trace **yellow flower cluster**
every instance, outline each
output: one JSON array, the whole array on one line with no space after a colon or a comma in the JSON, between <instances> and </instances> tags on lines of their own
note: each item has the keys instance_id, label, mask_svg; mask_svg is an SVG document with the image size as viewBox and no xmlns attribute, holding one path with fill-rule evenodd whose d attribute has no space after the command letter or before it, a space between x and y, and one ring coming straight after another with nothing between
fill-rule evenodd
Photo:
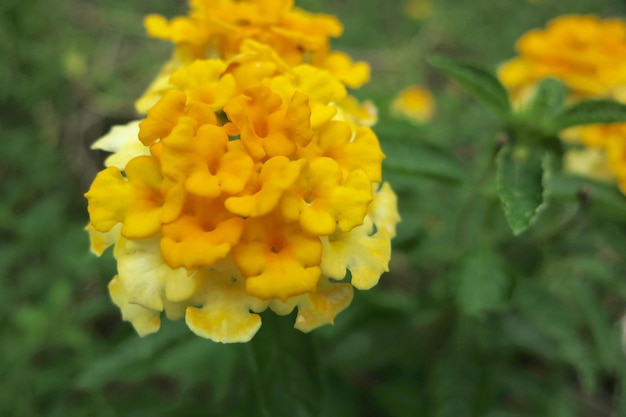
<instances>
[{"instance_id":1,"label":"yellow flower cluster","mask_svg":"<svg viewBox=\"0 0 626 417\"><path fill-rule=\"evenodd\" d=\"M619 19L602 20L597 17L568 15L556 18L549 23L545 30L531 30L518 40L516 47L519 56L502 65L499 71L500 79L510 91L515 101L532 94L532 89L540 79L547 77L558 78L571 89L571 101L596 98L607 98L626 103L626 21ZM562 133L565 140L582 144L585 149L570 151L566 156L566 168L577 173L601 179L611 178L617 182L622 192L626 193L626 124L587 126L568 130Z\"/></svg>"},{"instance_id":2,"label":"yellow flower cluster","mask_svg":"<svg viewBox=\"0 0 626 417\"><path fill-rule=\"evenodd\" d=\"M268 46L290 67L305 63L328 70L333 76L350 88L358 88L368 81L370 76L369 66L364 62L354 62L346 53L330 50L329 38L340 36L344 28L335 16L312 14L293 7L294 0L190 0L191 11L188 16L177 17L169 21L161 15L149 15L144 22L150 36L173 42L176 46L173 58L163 67L160 75L149 88L147 93L135 103L141 113L149 108L163 91L168 88L168 78L176 69L197 59L215 58L230 59L239 54L243 43L251 39Z\"/></svg>"},{"instance_id":3,"label":"yellow flower cluster","mask_svg":"<svg viewBox=\"0 0 626 417\"><path fill-rule=\"evenodd\" d=\"M148 17L149 33L175 41L180 54L189 54L190 60L167 64L168 80L145 93L158 99L142 120L115 128L93 146L113 153L87 193L92 249L98 255L113 244L119 272L108 286L113 300L141 336L158 331L162 311L172 320L184 317L190 329L198 335L220 342L248 342L262 325L258 313L268 308L283 316L297 308L296 328L306 332L330 322L351 302L354 288L371 289L387 269L398 217L395 195L388 184L381 183L381 164L384 157L375 134L368 125L374 113L348 96L342 77L312 57L333 55L328 49L328 36L338 34L342 28L334 17L311 15L293 8L289 0L230 1L193 1L190 16L167 21L159 17Z\"/></svg>"}]
</instances>

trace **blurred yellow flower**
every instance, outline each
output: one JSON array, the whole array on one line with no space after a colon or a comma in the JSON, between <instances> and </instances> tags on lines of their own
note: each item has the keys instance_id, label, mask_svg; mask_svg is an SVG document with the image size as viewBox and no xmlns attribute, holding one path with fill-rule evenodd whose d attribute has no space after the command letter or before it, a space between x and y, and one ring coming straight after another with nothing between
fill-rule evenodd
<instances>
[{"instance_id":1,"label":"blurred yellow flower","mask_svg":"<svg viewBox=\"0 0 626 417\"><path fill-rule=\"evenodd\" d=\"M391 113L396 117L405 119L415 124L422 124L431 120L434 114L436 106L433 98L429 91L423 87L418 85L412 85L399 92L394 99L391 105Z\"/></svg>"},{"instance_id":2,"label":"blurred yellow flower","mask_svg":"<svg viewBox=\"0 0 626 417\"><path fill-rule=\"evenodd\" d=\"M433 10L433 6L430 0L407 0L405 8L408 15L412 18L416 20L423 20L429 18L431 15Z\"/></svg>"},{"instance_id":3,"label":"blurred yellow flower","mask_svg":"<svg viewBox=\"0 0 626 417\"><path fill-rule=\"evenodd\" d=\"M532 92L537 82L546 77L554 77L565 83L571 91L570 101L594 98L608 98L626 103L626 21L619 19L601 19L595 16L566 15L556 18L549 22L546 28L531 30L519 39L516 46L519 55L499 67L499 76L504 85L508 88L514 101L524 101ZM624 152L626 141L626 124L584 126L565 130L561 135L566 142L581 144L589 148L568 151L565 161L565 170L598 179L616 181L623 192L626 192L626 158Z\"/></svg>"},{"instance_id":4,"label":"blurred yellow flower","mask_svg":"<svg viewBox=\"0 0 626 417\"><path fill-rule=\"evenodd\" d=\"M116 128L96 144L99 148L113 151L108 168L98 174L87 194L92 248L97 255L113 244L119 272L108 286L113 300L141 335L158 331L162 311L172 320L184 317L190 329L198 335L222 342L240 342L250 340L262 324L258 313L269 308L282 315L298 309L295 327L306 332L333 321L336 315L351 302L353 286L362 289L371 288L388 267L398 217L395 196L387 184L381 184L381 164L384 157L376 136L369 127L359 125L352 113L339 105L347 98L344 85L324 69L306 64L289 66L271 51L247 42L245 52L232 59L198 59L173 71L167 88L154 96L158 99L142 121ZM278 2L258 2L266 6L275 5L274 13L282 10ZM352 284L339 282L351 272Z\"/></svg>"},{"instance_id":5,"label":"blurred yellow flower","mask_svg":"<svg viewBox=\"0 0 626 417\"><path fill-rule=\"evenodd\" d=\"M595 148L584 148L582 149L574 149L567 152L564 159L564 168L567 172L603 181L611 180L613 176L608 167L606 155L602 150Z\"/></svg>"},{"instance_id":6,"label":"blurred yellow flower","mask_svg":"<svg viewBox=\"0 0 626 417\"><path fill-rule=\"evenodd\" d=\"M586 148L582 150L578 149L568 150L565 155L566 160L565 167L566 171L590 177L599 180L616 182L622 193L626 194L626 124L622 123L601 125L591 125L568 129L562 132L562 137L565 141L583 144Z\"/></svg>"},{"instance_id":7,"label":"blurred yellow flower","mask_svg":"<svg viewBox=\"0 0 626 417\"><path fill-rule=\"evenodd\" d=\"M528 32L517 41L516 48L519 56L503 64L498 71L500 79L514 95L545 77L554 77L563 81L572 91L575 98L581 98L603 96L611 96L616 89L626 85L626 22L620 19L612 19L602 20L595 16L587 16L565 15L550 21L545 30L535 29Z\"/></svg>"}]
</instances>

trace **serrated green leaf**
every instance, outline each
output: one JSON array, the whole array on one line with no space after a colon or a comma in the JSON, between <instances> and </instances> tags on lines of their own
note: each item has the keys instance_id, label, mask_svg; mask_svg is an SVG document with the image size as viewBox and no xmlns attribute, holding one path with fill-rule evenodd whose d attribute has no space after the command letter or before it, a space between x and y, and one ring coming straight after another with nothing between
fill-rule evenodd
<instances>
[{"instance_id":1,"label":"serrated green leaf","mask_svg":"<svg viewBox=\"0 0 626 417\"><path fill-rule=\"evenodd\" d=\"M457 304L464 313L471 316L479 316L492 311L497 310L505 306L511 284L511 280L504 270L503 263L492 250L482 249L468 255L461 263L460 270L455 274L454 287Z\"/></svg>"},{"instance_id":2,"label":"serrated green leaf","mask_svg":"<svg viewBox=\"0 0 626 417\"><path fill-rule=\"evenodd\" d=\"M428 60L430 64L439 69L458 82L477 98L481 102L501 117L508 118L511 112L511 109L507 91L494 74L482 67L477 65L441 57L433 57Z\"/></svg>"},{"instance_id":3,"label":"serrated green leaf","mask_svg":"<svg viewBox=\"0 0 626 417\"><path fill-rule=\"evenodd\" d=\"M626 122L626 105L610 100L586 100L577 103L564 109L563 111L556 115L552 122L553 130L560 131L567 128L576 126L594 124L603 124L621 122Z\"/></svg>"},{"instance_id":4,"label":"serrated green leaf","mask_svg":"<svg viewBox=\"0 0 626 417\"><path fill-rule=\"evenodd\" d=\"M538 214L544 205L546 185L551 173L551 160L548 154L543 154L540 150L519 146L515 147L508 144L500 150L497 157L497 188L506 219L514 234L518 235L528 228L535 220Z\"/></svg>"}]
</instances>

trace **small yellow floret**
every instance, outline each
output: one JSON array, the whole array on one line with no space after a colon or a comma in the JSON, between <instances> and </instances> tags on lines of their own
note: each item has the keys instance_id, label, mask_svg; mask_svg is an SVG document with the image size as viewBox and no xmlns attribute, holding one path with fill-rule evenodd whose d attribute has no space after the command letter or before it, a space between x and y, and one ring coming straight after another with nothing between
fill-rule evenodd
<instances>
[{"instance_id":1,"label":"small yellow floret","mask_svg":"<svg viewBox=\"0 0 626 417\"><path fill-rule=\"evenodd\" d=\"M364 84L368 82L370 78L370 68L368 64L364 62L353 62L351 58L345 53L341 52L332 52L326 56L321 67L328 70L332 75L349 87L354 89L359 88Z\"/></svg>"},{"instance_id":2,"label":"small yellow floret","mask_svg":"<svg viewBox=\"0 0 626 417\"><path fill-rule=\"evenodd\" d=\"M264 164L258 177L257 186L247 195L229 197L225 202L225 206L230 212L243 217L257 217L265 215L273 211L277 207L280 200L286 191L290 189L300 176L304 160L292 161L283 156L277 156L270 159Z\"/></svg>"},{"instance_id":3,"label":"small yellow floret","mask_svg":"<svg viewBox=\"0 0 626 417\"><path fill-rule=\"evenodd\" d=\"M310 162L291 191L282 201L282 211L285 218L292 220L298 220L303 230L314 235L323 236L333 234L338 226L341 230L348 231L361 224L372 199L371 188L371 181L365 172L361 170L352 171L344 180L341 168L335 160L325 157L319 157Z\"/></svg>"},{"instance_id":4,"label":"small yellow floret","mask_svg":"<svg viewBox=\"0 0 626 417\"><path fill-rule=\"evenodd\" d=\"M318 237L304 233L294 225L284 225L275 217L246 219L246 226L242 241L233 250L234 262L246 278L246 288L249 293L263 299L277 298L283 300L296 295L314 291L320 276L319 266L321 258L322 246Z\"/></svg>"},{"instance_id":5,"label":"small yellow floret","mask_svg":"<svg viewBox=\"0 0 626 417\"><path fill-rule=\"evenodd\" d=\"M122 235L128 238L143 238L155 235L161 229L161 219L163 203L162 182L163 178L156 160L148 156L140 156L130 161L125 168L126 178L122 176L121 172L115 167L110 167L99 173L89 191L85 195L89 201L88 209L93 227L100 232L106 232L119 223L124 223L121 231Z\"/></svg>"},{"instance_id":6,"label":"small yellow floret","mask_svg":"<svg viewBox=\"0 0 626 417\"><path fill-rule=\"evenodd\" d=\"M218 261L225 258L230 252L232 247L238 242L243 231L244 220L238 217L230 217L226 214L219 214L219 207L214 204L205 204L204 209L214 208L213 212L208 212L203 216L212 215L216 218L204 220L194 216L186 215L171 223L163 226L163 238L161 242L161 250L164 260L173 268L183 267L190 270L200 267L210 267Z\"/></svg>"}]
</instances>

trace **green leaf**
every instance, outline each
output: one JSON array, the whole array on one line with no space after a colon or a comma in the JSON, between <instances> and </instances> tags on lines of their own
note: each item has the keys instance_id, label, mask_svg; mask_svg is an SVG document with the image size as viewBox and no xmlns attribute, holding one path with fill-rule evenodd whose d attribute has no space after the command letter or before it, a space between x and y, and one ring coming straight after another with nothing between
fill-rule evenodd
<instances>
[{"instance_id":1,"label":"green leaf","mask_svg":"<svg viewBox=\"0 0 626 417\"><path fill-rule=\"evenodd\" d=\"M403 343L390 343L396 339L396 337L412 325L405 315L385 313L368 305L362 316L357 320L349 322L345 331L340 334L334 344L332 351L328 353L327 360L330 366L346 374L353 373L374 372L381 371L392 364L403 359L407 354L407 345L413 339L408 336ZM413 355L414 351L409 354Z\"/></svg>"},{"instance_id":2,"label":"green leaf","mask_svg":"<svg viewBox=\"0 0 626 417\"><path fill-rule=\"evenodd\" d=\"M506 407L506 412L502 404L483 417L512 417L551 416L543 412L547 403L551 401L554 396L553 392L562 385L562 380L556 377L549 367L545 367L541 377L529 370L526 364L521 365L510 360L505 360L495 364L490 363L491 375L489 376L491 384L496 387L500 398L508 398L511 403L520 404L522 407ZM504 328L500 334L505 338L507 335L508 329ZM510 350L511 353L519 350ZM524 354L529 354L523 350Z\"/></svg>"},{"instance_id":3,"label":"green leaf","mask_svg":"<svg viewBox=\"0 0 626 417\"><path fill-rule=\"evenodd\" d=\"M413 417L420 414L418 413L425 408L425 401L424 396L417 394L423 391L423 386L416 381L417 378L413 379L406 378L402 379L400 377L392 380L384 381L378 385L373 393L374 399L379 407L385 412L384 416L395 417Z\"/></svg>"},{"instance_id":4,"label":"green leaf","mask_svg":"<svg viewBox=\"0 0 626 417\"><path fill-rule=\"evenodd\" d=\"M556 115L551 124L556 132L570 127L593 124L603 124L621 122L626 122L626 105L610 100L584 100L564 109L563 111Z\"/></svg>"},{"instance_id":5,"label":"green leaf","mask_svg":"<svg viewBox=\"0 0 626 417\"><path fill-rule=\"evenodd\" d=\"M605 312L605 308L602 301L591 287L587 285L580 279L583 277L575 277L576 279L569 283L574 293L575 301L585 320L592 336L594 344L594 357L606 372L610 372L616 368L623 359L620 347L620 338L618 332L615 331L614 325L611 320Z\"/></svg>"},{"instance_id":6,"label":"green leaf","mask_svg":"<svg viewBox=\"0 0 626 417\"><path fill-rule=\"evenodd\" d=\"M569 417L578 415L576 400L570 392L566 388L562 387L561 389L553 393L551 400L549 402L548 409L545 415L548 415L552 417Z\"/></svg>"},{"instance_id":7,"label":"green leaf","mask_svg":"<svg viewBox=\"0 0 626 417\"><path fill-rule=\"evenodd\" d=\"M174 341L181 337L188 330L180 323L168 323L164 321L159 332L144 338L133 335L123 343L117 346L107 355L100 358L79 374L76 381L76 387L86 389L97 389L112 381L119 380L127 381L144 377L146 373L151 371L150 365L155 359L159 352Z\"/></svg>"},{"instance_id":8,"label":"green leaf","mask_svg":"<svg viewBox=\"0 0 626 417\"><path fill-rule=\"evenodd\" d=\"M543 360L554 361L558 360L560 352L554 341L539 330L523 315L517 314L517 310L514 314L509 314L502 317L498 324L500 332L503 336L497 342L509 349L520 349L542 358ZM532 391L533 387L527 384L523 384L526 391ZM517 286L513 296L516 298Z\"/></svg>"},{"instance_id":9,"label":"green leaf","mask_svg":"<svg viewBox=\"0 0 626 417\"><path fill-rule=\"evenodd\" d=\"M626 222L626 199L623 194L619 191L615 185L601 182L597 182L591 179L571 175L561 174L553 176L550 180L548 189L550 198L566 200L578 200L581 192L583 192L591 210L603 216L619 222Z\"/></svg>"},{"instance_id":10,"label":"green leaf","mask_svg":"<svg viewBox=\"0 0 626 417\"><path fill-rule=\"evenodd\" d=\"M242 357L242 346L234 344L221 344L189 334L181 337L179 341L163 350L154 364L154 369L166 375L178 378L179 381L184 382L190 385L203 383L207 399L213 394L213 398L217 401L223 401L231 389L233 377L237 371L237 366ZM202 368L206 372L197 372L198 367ZM206 384L208 379L210 383Z\"/></svg>"},{"instance_id":11,"label":"green leaf","mask_svg":"<svg viewBox=\"0 0 626 417\"><path fill-rule=\"evenodd\" d=\"M461 266L455 276L455 297L460 308L466 315L477 316L505 307L511 285L511 280L504 270L504 265L497 255L492 250L482 249L470 254L461 262Z\"/></svg>"},{"instance_id":12,"label":"green leaf","mask_svg":"<svg viewBox=\"0 0 626 417\"><path fill-rule=\"evenodd\" d=\"M432 65L445 73L449 76L457 81L471 93L481 102L501 117L508 118L511 112L511 109L506 89L500 82L495 75L486 69L477 65L441 57L432 57L427 61Z\"/></svg>"},{"instance_id":13,"label":"green leaf","mask_svg":"<svg viewBox=\"0 0 626 417\"><path fill-rule=\"evenodd\" d=\"M551 159L548 154L543 154L540 150L521 146L515 146L507 145L500 150L497 157L497 188L506 219L514 234L518 235L528 228L535 220L544 205L546 185L551 173Z\"/></svg>"},{"instance_id":14,"label":"green leaf","mask_svg":"<svg viewBox=\"0 0 626 417\"><path fill-rule=\"evenodd\" d=\"M475 408L480 399L482 382L484 377L479 358L472 354L471 349L463 348L467 346L460 345L463 341L453 339L451 344L439 354L435 363L431 365L432 373L429 377L429 386L430 414L434 417L476 416Z\"/></svg>"},{"instance_id":15,"label":"green leaf","mask_svg":"<svg viewBox=\"0 0 626 417\"><path fill-rule=\"evenodd\" d=\"M591 392L596 386L597 380L598 362L590 348L588 338L580 334L579 327L582 321L576 304L566 302L563 296L555 292L557 288L550 290L540 283L520 280L517 285L513 299L513 303L523 318L531 324L538 331L550 339L551 343L557 348L560 360L575 368L578 374L584 390Z\"/></svg>"},{"instance_id":16,"label":"green leaf","mask_svg":"<svg viewBox=\"0 0 626 417\"><path fill-rule=\"evenodd\" d=\"M528 116L543 118L551 116L562 110L569 93L568 88L559 80L552 78L545 78L539 82L533 95L532 99L526 109Z\"/></svg>"},{"instance_id":17,"label":"green leaf","mask_svg":"<svg viewBox=\"0 0 626 417\"><path fill-rule=\"evenodd\" d=\"M448 152L424 142L419 142L407 140L385 140L382 144L385 153L387 157L384 161L383 166L383 171L397 173L406 175L431 177L436 179L454 182L458 182L464 179L467 174L459 161Z\"/></svg>"},{"instance_id":18,"label":"green leaf","mask_svg":"<svg viewBox=\"0 0 626 417\"><path fill-rule=\"evenodd\" d=\"M281 317L269 312L263 315L263 325L257 335L248 344L251 362L251 370L258 401L256 409L259 415L266 417L306 417L323 415L327 402L327 398L318 350L310 334L305 334L293 328L294 314L286 317Z\"/></svg>"}]
</instances>

